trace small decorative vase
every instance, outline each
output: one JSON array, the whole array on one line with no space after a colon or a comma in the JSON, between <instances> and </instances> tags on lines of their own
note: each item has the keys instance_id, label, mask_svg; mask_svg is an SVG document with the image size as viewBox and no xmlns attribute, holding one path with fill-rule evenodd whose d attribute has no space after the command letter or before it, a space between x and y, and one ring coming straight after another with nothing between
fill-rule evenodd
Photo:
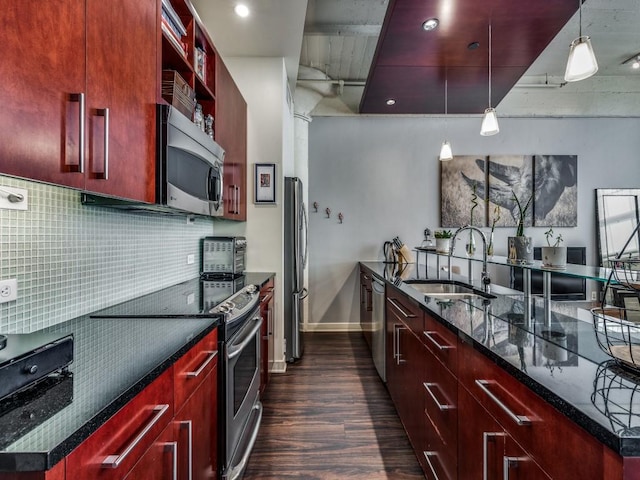
<instances>
[{"instance_id":1,"label":"small decorative vase","mask_svg":"<svg viewBox=\"0 0 640 480\"><path fill-rule=\"evenodd\" d=\"M490 258L491 257L494 255L494 233L492 232L491 231L487 247L487 254Z\"/></svg>"},{"instance_id":2,"label":"small decorative vase","mask_svg":"<svg viewBox=\"0 0 640 480\"><path fill-rule=\"evenodd\" d=\"M529 264L533 263L533 246L531 237L521 236L516 236L514 237L508 237L508 262L514 264Z\"/></svg>"},{"instance_id":3,"label":"small decorative vase","mask_svg":"<svg viewBox=\"0 0 640 480\"><path fill-rule=\"evenodd\" d=\"M470 232L469 241L466 245L466 252L467 256L471 257L475 254L476 248L475 239L473 233L474 232Z\"/></svg>"},{"instance_id":4,"label":"small decorative vase","mask_svg":"<svg viewBox=\"0 0 640 480\"><path fill-rule=\"evenodd\" d=\"M542 266L546 268L559 269L566 269L567 247L563 247L543 246L541 249L542 262Z\"/></svg>"},{"instance_id":5,"label":"small decorative vase","mask_svg":"<svg viewBox=\"0 0 640 480\"><path fill-rule=\"evenodd\" d=\"M439 253L443 253L447 254L449 253L450 245L450 238L436 238L436 251Z\"/></svg>"}]
</instances>

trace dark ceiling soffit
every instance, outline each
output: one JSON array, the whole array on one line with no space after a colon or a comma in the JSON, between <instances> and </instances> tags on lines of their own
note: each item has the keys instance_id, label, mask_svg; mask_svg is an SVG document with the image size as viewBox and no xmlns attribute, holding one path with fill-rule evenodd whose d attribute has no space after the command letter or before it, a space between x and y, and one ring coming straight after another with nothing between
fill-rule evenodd
<instances>
[{"instance_id":1,"label":"dark ceiling soffit","mask_svg":"<svg viewBox=\"0 0 640 480\"><path fill-rule=\"evenodd\" d=\"M441 23L439 29L433 32L423 32L420 28L423 21L441 11L446 0L390 0L360 105L360 113L387 114L444 114L444 84L446 78L448 85L448 113L479 114L488 106L488 24L492 23L493 36L492 47L492 106L496 106L579 8L575 0L531 1L493 0L458 0L455 4L455 20ZM480 42L480 47L472 51L466 48L473 41ZM390 107L386 105L386 99L393 97L397 103Z\"/></svg>"}]
</instances>

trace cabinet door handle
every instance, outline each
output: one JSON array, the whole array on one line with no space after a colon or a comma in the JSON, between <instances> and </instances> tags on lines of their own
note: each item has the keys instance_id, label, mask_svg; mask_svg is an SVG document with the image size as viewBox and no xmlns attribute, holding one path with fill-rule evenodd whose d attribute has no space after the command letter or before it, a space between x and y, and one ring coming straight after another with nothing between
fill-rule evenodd
<instances>
[{"instance_id":1,"label":"cabinet door handle","mask_svg":"<svg viewBox=\"0 0 640 480\"><path fill-rule=\"evenodd\" d=\"M399 324L394 324L394 355L396 359L396 364L399 365L406 362L401 359L400 346L400 330L406 330L406 328Z\"/></svg>"},{"instance_id":2,"label":"cabinet door handle","mask_svg":"<svg viewBox=\"0 0 640 480\"><path fill-rule=\"evenodd\" d=\"M407 314L392 298L388 298L388 300L402 315L406 318L415 318L415 315L411 314Z\"/></svg>"},{"instance_id":3,"label":"cabinet door handle","mask_svg":"<svg viewBox=\"0 0 640 480\"><path fill-rule=\"evenodd\" d=\"M172 453L172 476L173 480L178 480L178 458L177 460L178 452L178 445L175 441L173 442L167 442L163 444L165 448L170 450Z\"/></svg>"},{"instance_id":4,"label":"cabinet door handle","mask_svg":"<svg viewBox=\"0 0 640 480\"><path fill-rule=\"evenodd\" d=\"M449 410L451 409L455 409L455 406L450 404L441 404L433 392L431 388L433 387L437 387L439 388L438 384L434 383L427 382L423 383L423 385L426 390L432 398L434 402L441 411Z\"/></svg>"},{"instance_id":5,"label":"cabinet door handle","mask_svg":"<svg viewBox=\"0 0 640 480\"><path fill-rule=\"evenodd\" d=\"M435 480L439 480L439 478L431 461L430 457L436 457L436 459L438 455L437 452L433 451L423 451L423 454L426 460L430 470Z\"/></svg>"},{"instance_id":6,"label":"cabinet door handle","mask_svg":"<svg viewBox=\"0 0 640 480\"><path fill-rule=\"evenodd\" d=\"M529 459L526 457L517 457L503 456L503 480L509 480L510 476L510 472L511 468L516 468L520 462L528 461Z\"/></svg>"},{"instance_id":7,"label":"cabinet door handle","mask_svg":"<svg viewBox=\"0 0 640 480\"><path fill-rule=\"evenodd\" d=\"M433 338L433 334L437 334L437 332L433 331L423 331L423 335L428 339L440 350L450 349L455 348L454 346L450 345L443 345L436 341L434 337Z\"/></svg>"},{"instance_id":8,"label":"cabinet door handle","mask_svg":"<svg viewBox=\"0 0 640 480\"><path fill-rule=\"evenodd\" d=\"M211 361L217 356L218 352L217 350L215 351L206 351L204 352L209 354L209 355L196 371L190 372L186 372L187 379L188 378L194 378L198 377Z\"/></svg>"},{"instance_id":9,"label":"cabinet door handle","mask_svg":"<svg viewBox=\"0 0 640 480\"><path fill-rule=\"evenodd\" d=\"M482 391L497 405L519 426L530 425L532 421L526 416L522 415L518 415L513 412L494 394L490 391L488 387L492 382L486 380L476 379L475 382Z\"/></svg>"},{"instance_id":10,"label":"cabinet door handle","mask_svg":"<svg viewBox=\"0 0 640 480\"><path fill-rule=\"evenodd\" d=\"M121 454L113 454L106 457L101 464L102 468L117 468L153 427L161 418L163 415L169 408L169 404L163 404L161 405L157 405L152 409L156 413L147 424L125 449Z\"/></svg>"},{"instance_id":11,"label":"cabinet door handle","mask_svg":"<svg viewBox=\"0 0 640 480\"><path fill-rule=\"evenodd\" d=\"M494 441L498 437L503 437L506 435L502 432L483 432L483 480L488 480L488 444L489 440Z\"/></svg>"},{"instance_id":12,"label":"cabinet door handle","mask_svg":"<svg viewBox=\"0 0 640 480\"><path fill-rule=\"evenodd\" d=\"M85 163L85 113L86 109L85 104L85 93L78 93L71 96L77 98L79 105L79 140L78 142L79 146L78 169L79 173L84 173Z\"/></svg>"},{"instance_id":13,"label":"cabinet door handle","mask_svg":"<svg viewBox=\"0 0 640 480\"><path fill-rule=\"evenodd\" d=\"M235 213L238 214L240 214L240 190L239 186L236 185L235 187L236 197L236 209Z\"/></svg>"},{"instance_id":14,"label":"cabinet door handle","mask_svg":"<svg viewBox=\"0 0 640 480\"><path fill-rule=\"evenodd\" d=\"M188 480L192 480L193 474L192 475L193 469L193 426L191 420L187 420L185 421L180 421L179 423L181 428L186 428L188 432Z\"/></svg>"},{"instance_id":15,"label":"cabinet door handle","mask_svg":"<svg viewBox=\"0 0 640 480\"><path fill-rule=\"evenodd\" d=\"M103 154L104 158L103 171L102 179L108 180L109 168L109 123L110 115L109 108L103 108L100 112L104 118L104 124L103 128L104 136Z\"/></svg>"}]
</instances>

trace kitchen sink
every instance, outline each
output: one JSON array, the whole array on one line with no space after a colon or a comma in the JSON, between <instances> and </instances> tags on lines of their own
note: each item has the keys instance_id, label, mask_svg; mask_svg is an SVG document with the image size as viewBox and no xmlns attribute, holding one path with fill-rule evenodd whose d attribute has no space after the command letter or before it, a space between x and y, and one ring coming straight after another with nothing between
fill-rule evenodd
<instances>
[{"instance_id":1,"label":"kitchen sink","mask_svg":"<svg viewBox=\"0 0 640 480\"><path fill-rule=\"evenodd\" d=\"M443 299L454 300L479 298L486 299L493 299L497 297L482 291L462 282L451 280L427 280L415 279L413 280L405 280L404 283L409 285L413 288L429 297Z\"/></svg>"}]
</instances>

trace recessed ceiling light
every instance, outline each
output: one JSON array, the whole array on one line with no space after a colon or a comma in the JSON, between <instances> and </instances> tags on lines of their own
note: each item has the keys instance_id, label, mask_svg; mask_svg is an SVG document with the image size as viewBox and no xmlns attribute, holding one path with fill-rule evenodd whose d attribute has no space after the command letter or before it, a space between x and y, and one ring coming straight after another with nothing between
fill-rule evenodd
<instances>
[{"instance_id":1,"label":"recessed ceiling light","mask_svg":"<svg viewBox=\"0 0 640 480\"><path fill-rule=\"evenodd\" d=\"M234 12L239 16L243 18L247 17L250 13L249 9L246 5L242 4L237 4L234 8Z\"/></svg>"},{"instance_id":2,"label":"recessed ceiling light","mask_svg":"<svg viewBox=\"0 0 640 480\"><path fill-rule=\"evenodd\" d=\"M632 68L635 69L639 69L640 67L640 61L637 60L632 63Z\"/></svg>"},{"instance_id":3,"label":"recessed ceiling light","mask_svg":"<svg viewBox=\"0 0 640 480\"><path fill-rule=\"evenodd\" d=\"M422 28L426 31L431 31L437 28L439 24L439 20L436 18L431 18L427 20L422 24Z\"/></svg>"},{"instance_id":4,"label":"recessed ceiling light","mask_svg":"<svg viewBox=\"0 0 640 480\"><path fill-rule=\"evenodd\" d=\"M386 100L386 104L389 106L395 105L396 101L396 100L391 98Z\"/></svg>"}]
</instances>

